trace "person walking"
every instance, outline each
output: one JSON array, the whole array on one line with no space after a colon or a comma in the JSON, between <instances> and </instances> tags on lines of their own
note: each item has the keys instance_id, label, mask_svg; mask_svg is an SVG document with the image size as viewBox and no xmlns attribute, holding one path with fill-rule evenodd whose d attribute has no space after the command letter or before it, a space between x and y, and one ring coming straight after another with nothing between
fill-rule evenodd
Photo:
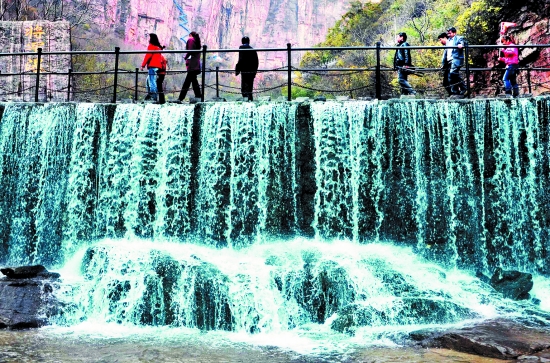
<instances>
[{"instance_id":1,"label":"person walking","mask_svg":"<svg viewBox=\"0 0 550 363\"><path fill-rule=\"evenodd\" d=\"M451 95L466 95L467 88L464 82L460 76L460 70L464 63L464 47L465 41L463 37L458 35L455 27L451 27L447 29L447 36L446 47L449 48L444 50L442 60L442 69L449 68L448 79Z\"/></svg>"},{"instance_id":2,"label":"person walking","mask_svg":"<svg viewBox=\"0 0 550 363\"><path fill-rule=\"evenodd\" d=\"M258 56L256 50L247 50L249 49L253 49L250 45L250 41L249 37L245 36L241 40L242 44L238 49L246 49L243 51L239 51L239 58L235 68L235 73L237 77L241 73L241 91L243 98L247 98L249 101L253 101L253 83L258 70L259 62Z\"/></svg>"},{"instance_id":3,"label":"person walking","mask_svg":"<svg viewBox=\"0 0 550 363\"><path fill-rule=\"evenodd\" d=\"M501 51L501 57L499 57L499 61L506 63L506 67L503 79L506 94L513 95L513 97L519 97L519 87L517 83L517 76L519 64L519 52L517 47L504 47ZM515 45L512 39L509 35L503 35L501 38L501 44L506 46Z\"/></svg>"},{"instance_id":4,"label":"person walking","mask_svg":"<svg viewBox=\"0 0 550 363\"><path fill-rule=\"evenodd\" d=\"M158 70L162 67L161 61L163 57L161 53L157 52L155 53L147 52L144 57L143 61L141 65L142 72L147 65L148 73L146 82L147 94L145 100L152 100L158 103L157 75ZM149 35L149 44L147 50L150 51L162 51L165 47L160 44L157 34L151 33Z\"/></svg>"},{"instance_id":5,"label":"person walking","mask_svg":"<svg viewBox=\"0 0 550 363\"><path fill-rule=\"evenodd\" d=\"M164 81L167 70L167 61L165 57L161 54L161 66L157 72L157 80L156 85L157 83L158 99L158 104L165 104Z\"/></svg>"},{"instance_id":6,"label":"person walking","mask_svg":"<svg viewBox=\"0 0 550 363\"><path fill-rule=\"evenodd\" d=\"M416 93L408 81L408 75L412 73L410 69L412 64L409 46L407 42L407 33L402 32L397 35L396 40L396 46L400 48L396 50L394 57L394 68L398 73L398 81L400 86L401 94L406 95L412 95L416 94Z\"/></svg>"},{"instance_id":7,"label":"person walking","mask_svg":"<svg viewBox=\"0 0 550 363\"><path fill-rule=\"evenodd\" d=\"M201 72L200 52L196 52L190 53L188 52L185 57L186 62L187 74L181 89L178 99L175 103L182 103L184 100L191 84L194 92L195 98L202 98L202 94L200 86L197 80L197 77ZM201 49L201 42L199 34L193 31L189 35L186 45L186 50L197 50Z\"/></svg>"},{"instance_id":8,"label":"person walking","mask_svg":"<svg viewBox=\"0 0 550 363\"><path fill-rule=\"evenodd\" d=\"M445 49L444 52L443 58L445 59L442 63L441 69L443 69L443 86L447 92L449 96L453 94L452 93L449 81L449 75L451 67L452 60L452 56L451 56L449 61L447 61L448 51L451 49ZM442 45L446 46L448 38L447 39L447 34L446 32L439 34L438 39Z\"/></svg>"}]
</instances>

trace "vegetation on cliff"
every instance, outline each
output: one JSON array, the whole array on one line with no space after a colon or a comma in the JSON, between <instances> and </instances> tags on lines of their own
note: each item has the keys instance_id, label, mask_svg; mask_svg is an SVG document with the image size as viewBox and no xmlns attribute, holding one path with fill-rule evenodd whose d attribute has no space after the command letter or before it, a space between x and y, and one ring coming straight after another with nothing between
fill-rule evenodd
<instances>
[{"instance_id":1,"label":"vegetation on cliff","mask_svg":"<svg viewBox=\"0 0 550 363\"><path fill-rule=\"evenodd\" d=\"M540 13L547 6L538 2L529 0L521 3L513 0L462 0L450 2L446 0L383 0L377 3L355 1L350 9L330 31L325 41L319 44L320 47L375 46L378 41L383 46L394 46L397 32L406 32L410 46L441 46L436 37L450 26L456 26L459 34L464 35L470 44L495 44L499 35L499 24L503 21L515 21L520 10ZM304 86L293 91L296 96L314 96L320 94L327 94L326 90L333 90L332 95L372 96L374 89L374 71L348 72L333 72L329 75L304 71L299 76L295 83ZM322 68L370 69L376 65L375 51L372 49L364 51L317 51L308 53L302 58L301 69ZM440 67L441 49L436 50L413 50L412 55L413 64L418 68L430 69L417 77L411 76L409 80L415 89L427 95L440 95L445 93L441 85L441 75L436 69ZM392 71L394 50L389 50L381 52L381 64L388 70L382 73L383 94L394 95L398 94L396 74ZM470 54L470 65L487 66L485 51L473 50Z\"/></svg>"}]
</instances>

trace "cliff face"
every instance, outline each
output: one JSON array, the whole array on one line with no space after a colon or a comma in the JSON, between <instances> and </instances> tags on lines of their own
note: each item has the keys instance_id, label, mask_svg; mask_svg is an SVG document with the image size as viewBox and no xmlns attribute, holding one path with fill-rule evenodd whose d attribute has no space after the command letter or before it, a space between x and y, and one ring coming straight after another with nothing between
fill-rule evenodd
<instances>
[{"instance_id":1,"label":"cliff face","mask_svg":"<svg viewBox=\"0 0 550 363\"><path fill-rule=\"evenodd\" d=\"M43 52L70 51L69 23L65 21L54 22L44 21L26 21L20 22L0 21L0 43L3 48L2 52L9 53L31 52L35 55L13 56L4 57L0 65L0 70L5 76L0 78L0 100L16 100L25 101L34 100L36 81L35 73L38 67L38 58L36 54L38 48L42 48ZM41 101L52 100L66 100L67 75L53 75L45 75L40 78L38 94ZM45 55L41 57L40 72L67 72L71 66L70 57L65 55Z\"/></svg>"},{"instance_id":2,"label":"cliff face","mask_svg":"<svg viewBox=\"0 0 550 363\"><path fill-rule=\"evenodd\" d=\"M313 46L323 40L327 32L348 8L350 0L208 0L101 0L105 9L103 22L114 29L129 44L144 47L148 44L148 32L156 32L161 42L171 49L183 49L189 32L194 31L199 33L203 43L210 49L239 48L242 36L246 35L250 37L252 45L257 48L285 48L287 43L303 47ZM280 66L286 63L286 54L263 54L263 62L273 66ZM221 57L234 57L230 54Z\"/></svg>"},{"instance_id":3,"label":"cliff face","mask_svg":"<svg viewBox=\"0 0 550 363\"><path fill-rule=\"evenodd\" d=\"M508 30L508 34L513 37L518 45L545 44L550 44L550 3L538 2L529 1L517 11L512 14L508 14L502 20L516 23L518 25ZM550 73L546 71L532 71L530 72L522 71L517 79L523 93L529 92L529 80L531 85L531 93L535 95L550 92ZM520 67L543 68L550 68L550 48L527 48L520 48L519 63ZM488 82L492 88L486 88L499 94L502 89L501 81L502 75L498 72L493 72ZM489 53L485 56L487 63L490 67L497 67L500 65L495 62L494 58L497 54L497 50Z\"/></svg>"}]
</instances>

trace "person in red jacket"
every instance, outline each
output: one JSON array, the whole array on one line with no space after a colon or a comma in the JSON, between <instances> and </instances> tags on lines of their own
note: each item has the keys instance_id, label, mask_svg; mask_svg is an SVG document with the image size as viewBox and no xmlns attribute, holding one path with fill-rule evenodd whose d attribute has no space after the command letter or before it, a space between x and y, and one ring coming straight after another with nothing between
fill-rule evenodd
<instances>
[{"instance_id":1,"label":"person in red jacket","mask_svg":"<svg viewBox=\"0 0 550 363\"><path fill-rule=\"evenodd\" d=\"M506 64L506 68L503 80L505 87L505 93L513 96L514 97L519 97L519 87L517 83L517 78L519 63L519 52L517 47L504 47L501 51L501 56L498 60ZM512 39L509 35L503 35L501 38L501 43L505 46L511 46L515 45Z\"/></svg>"},{"instance_id":2,"label":"person in red jacket","mask_svg":"<svg viewBox=\"0 0 550 363\"><path fill-rule=\"evenodd\" d=\"M191 84L196 98L202 98L202 94L200 86L197 80L197 77L201 72L200 52L195 52L191 53L187 53L185 57L187 70L187 74L178 98L177 103L181 103L185 98ZM186 50L197 50L201 49L201 41L198 33L193 31L189 35L186 45Z\"/></svg>"},{"instance_id":3,"label":"person in red jacket","mask_svg":"<svg viewBox=\"0 0 550 363\"><path fill-rule=\"evenodd\" d=\"M152 53L148 52L145 56L141 66L142 71L146 65L148 69L148 75L146 84L147 88L147 95L145 98L145 100L153 99L156 103L158 101L157 72L163 67L162 60L163 58L161 53ZM164 49L165 47L160 45L157 35L153 33L149 33L149 44L147 50L150 51L159 51Z\"/></svg>"}]
</instances>

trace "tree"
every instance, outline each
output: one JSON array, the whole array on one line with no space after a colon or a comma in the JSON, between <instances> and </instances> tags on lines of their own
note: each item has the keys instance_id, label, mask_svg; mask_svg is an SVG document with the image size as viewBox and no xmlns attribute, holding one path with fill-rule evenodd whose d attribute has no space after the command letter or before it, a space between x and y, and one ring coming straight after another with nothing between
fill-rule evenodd
<instances>
[{"instance_id":1,"label":"tree","mask_svg":"<svg viewBox=\"0 0 550 363\"><path fill-rule=\"evenodd\" d=\"M101 11L97 3L92 0L0 0L0 19L4 21L21 21L44 20L52 21L65 20L69 21L72 29L93 21Z\"/></svg>"}]
</instances>

